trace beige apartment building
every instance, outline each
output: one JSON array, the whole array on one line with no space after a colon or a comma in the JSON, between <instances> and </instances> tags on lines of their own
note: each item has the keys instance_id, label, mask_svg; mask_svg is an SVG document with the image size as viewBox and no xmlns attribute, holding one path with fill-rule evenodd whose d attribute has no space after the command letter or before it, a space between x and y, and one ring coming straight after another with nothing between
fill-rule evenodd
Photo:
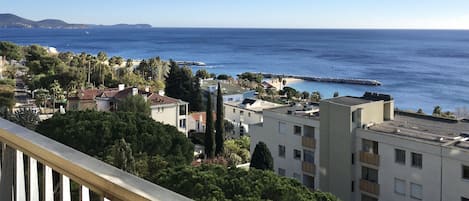
<instances>
[{"instance_id":1,"label":"beige apartment building","mask_svg":"<svg viewBox=\"0 0 469 201\"><path fill-rule=\"evenodd\" d=\"M308 187L330 192L345 201L414 201L418 200L431 201L469 201L469 120L465 119L458 120L442 118L408 112L394 111L394 101L390 96L373 93L366 93L361 97L339 97L321 101L320 107L289 107L277 108L264 111L264 123L251 126L251 152L259 140L265 142L270 150L274 159L274 168L278 174L296 178ZM304 157L308 150L314 153L312 163L308 163ZM305 147L308 143L308 139L313 139L312 148ZM308 167L314 167L313 172L308 172ZM309 179L315 180L312 186Z\"/></svg>"},{"instance_id":2,"label":"beige apartment building","mask_svg":"<svg viewBox=\"0 0 469 201\"><path fill-rule=\"evenodd\" d=\"M317 167L319 163L319 153L318 151L319 145L315 143L319 140L319 123L318 113L319 109L318 105L299 105L295 106L286 106L263 110L263 123L250 125L251 145L251 152L253 152L256 145L259 141L264 142L269 149L273 158L275 172L280 175L296 179L311 189L315 189L319 184Z\"/></svg>"},{"instance_id":3,"label":"beige apartment building","mask_svg":"<svg viewBox=\"0 0 469 201\"><path fill-rule=\"evenodd\" d=\"M362 97L340 97L322 101L320 108L321 113L320 134L320 189L331 192L343 200L361 201L392 201L399 200L406 201L417 200L434 201L458 200L466 201L469 197L469 144L468 140L469 122L465 120L451 120L405 112L394 112L394 103L391 96L367 93Z\"/></svg>"}]
</instances>

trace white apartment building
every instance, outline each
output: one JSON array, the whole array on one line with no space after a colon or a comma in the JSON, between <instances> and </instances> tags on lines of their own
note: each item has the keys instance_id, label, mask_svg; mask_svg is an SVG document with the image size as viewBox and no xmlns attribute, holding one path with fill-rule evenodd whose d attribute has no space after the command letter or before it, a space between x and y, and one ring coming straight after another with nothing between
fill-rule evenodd
<instances>
[{"instance_id":1,"label":"white apartment building","mask_svg":"<svg viewBox=\"0 0 469 201\"><path fill-rule=\"evenodd\" d=\"M232 133L231 132L231 137L235 138L239 138L239 137L244 135L249 132L249 125L263 122L263 110L278 107L282 107L283 105L257 99L247 98L241 101L229 102L224 102L224 116L225 120L229 121L234 125L234 129Z\"/></svg>"},{"instance_id":2,"label":"white apartment building","mask_svg":"<svg viewBox=\"0 0 469 201\"><path fill-rule=\"evenodd\" d=\"M367 93L362 97L339 97L321 101L319 108L315 107L304 108L284 107L265 110L263 123L250 126L251 142L251 153L259 140L266 143L273 157L275 171L280 175L296 178L308 187L332 193L345 201L461 201L469 201L469 119L455 120L394 110L394 100L388 95ZM306 156L313 152L314 159L309 164ZM311 138L313 143L308 142Z\"/></svg>"},{"instance_id":3,"label":"white apartment building","mask_svg":"<svg viewBox=\"0 0 469 201\"><path fill-rule=\"evenodd\" d=\"M319 145L315 142L319 142L319 126L320 124L318 116L319 107L316 105L310 105L306 106L286 106L263 110L263 123L250 125L251 143L250 151L253 152L256 145L259 141L265 142L272 155L274 163L274 170L280 175L296 179L311 189L315 189L319 183L318 177L319 173L317 167L319 163Z\"/></svg>"},{"instance_id":4,"label":"white apartment building","mask_svg":"<svg viewBox=\"0 0 469 201\"><path fill-rule=\"evenodd\" d=\"M188 103L184 101L155 93L149 92L146 90L140 90L134 87L125 88L123 85L119 85L119 88L113 90L109 90L103 91L96 95L94 99L96 102L96 111L116 111L118 106L118 102L124 98L130 96L141 95L144 99L150 102L151 116L154 120L162 123L171 125L175 127L181 132L187 135L188 131L187 125Z\"/></svg>"},{"instance_id":5,"label":"white apartment building","mask_svg":"<svg viewBox=\"0 0 469 201\"><path fill-rule=\"evenodd\" d=\"M320 189L334 194L343 200L360 201L393 201L397 200L408 201L422 200L427 201L467 200L469 196L469 144L466 132L469 131L469 122L465 120L451 120L405 112L394 112L394 104L391 97L384 95L367 93L364 97L340 97L321 101L320 174Z\"/></svg>"}]
</instances>

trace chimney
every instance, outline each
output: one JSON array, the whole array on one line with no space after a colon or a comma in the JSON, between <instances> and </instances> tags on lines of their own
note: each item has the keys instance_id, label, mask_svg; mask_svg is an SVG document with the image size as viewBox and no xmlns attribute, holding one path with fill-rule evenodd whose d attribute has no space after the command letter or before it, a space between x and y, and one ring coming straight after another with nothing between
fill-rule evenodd
<instances>
[{"instance_id":1,"label":"chimney","mask_svg":"<svg viewBox=\"0 0 469 201\"><path fill-rule=\"evenodd\" d=\"M132 89L132 96L134 96L138 94L138 88L134 87Z\"/></svg>"},{"instance_id":2,"label":"chimney","mask_svg":"<svg viewBox=\"0 0 469 201\"><path fill-rule=\"evenodd\" d=\"M163 96L165 96L165 94L164 90L159 90L158 93L158 95Z\"/></svg>"},{"instance_id":3,"label":"chimney","mask_svg":"<svg viewBox=\"0 0 469 201\"><path fill-rule=\"evenodd\" d=\"M125 84L119 84L118 87L118 91L121 91L125 89Z\"/></svg>"}]
</instances>

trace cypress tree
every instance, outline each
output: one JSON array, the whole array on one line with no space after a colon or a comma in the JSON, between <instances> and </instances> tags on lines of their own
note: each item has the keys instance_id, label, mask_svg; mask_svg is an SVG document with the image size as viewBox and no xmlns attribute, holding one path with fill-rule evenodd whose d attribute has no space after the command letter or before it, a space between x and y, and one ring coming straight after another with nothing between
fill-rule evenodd
<instances>
[{"instance_id":1,"label":"cypress tree","mask_svg":"<svg viewBox=\"0 0 469 201\"><path fill-rule=\"evenodd\" d=\"M132 153L132 150L129 144L123 138L121 139L116 141L112 148L113 156L113 164L118 168L133 174L135 174L135 160Z\"/></svg>"},{"instance_id":2,"label":"cypress tree","mask_svg":"<svg viewBox=\"0 0 469 201\"><path fill-rule=\"evenodd\" d=\"M215 147L215 138L213 129L213 115L212 110L211 95L209 92L207 96L206 116L206 123L205 138L204 142L206 158L213 158L215 154L214 145Z\"/></svg>"},{"instance_id":3,"label":"cypress tree","mask_svg":"<svg viewBox=\"0 0 469 201\"><path fill-rule=\"evenodd\" d=\"M218 83L216 110L216 126L215 124L216 133L215 137L216 145L215 154L218 156L222 154L223 154L224 148L224 120L223 101L222 92L220 83Z\"/></svg>"},{"instance_id":4,"label":"cypress tree","mask_svg":"<svg viewBox=\"0 0 469 201\"><path fill-rule=\"evenodd\" d=\"M251 160L250 167L263 170L272 170L273 172L273 159L269 150L264 142L259 142L256 146L253 153Z\"/></svg>"}]
</instances>

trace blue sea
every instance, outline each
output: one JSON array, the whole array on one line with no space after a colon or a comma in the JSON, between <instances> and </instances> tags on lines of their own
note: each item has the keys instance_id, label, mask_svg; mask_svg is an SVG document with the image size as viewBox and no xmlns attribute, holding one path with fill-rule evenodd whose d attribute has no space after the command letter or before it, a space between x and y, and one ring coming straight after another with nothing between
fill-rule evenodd
<instances>
[{"instance_id":1,"label":"blue sea","mask_svg":"<svg viewBox=\"0 0 469 201\"><path fill-rule=\"evenodd\" d=\"M415 109L421 108L430 113L435 105L439 105L445 110L453 110L459 107L469 107L469 31L443 30L329 30L313 29L211 29L179 28L153 28L151 29L109 29L67 30L29 29L0 29L0 40L5 40L24 45L37 44L56 47L59 51L88 52L95 54L100 51L105 51L111 56L116 55L128 58L140 59L158 56L169 59L206 62L209 72L235 74L247 71L331 77L373 79L381 81L383 86L369 86L308 82L295 83L290 86L302 91L320 91L323 97L331 97L336 90L342 95L361 95L366 91L371 91L390 94L395 98L396 106L401 109Z\"/></svg>"}]
</instances>

